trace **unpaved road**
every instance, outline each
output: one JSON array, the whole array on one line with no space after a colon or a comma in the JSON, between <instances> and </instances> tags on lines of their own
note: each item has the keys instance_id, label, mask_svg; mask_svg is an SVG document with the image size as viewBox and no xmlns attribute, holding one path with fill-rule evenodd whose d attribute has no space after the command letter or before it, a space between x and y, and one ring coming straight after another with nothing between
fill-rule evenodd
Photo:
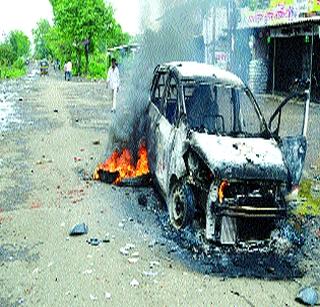
<instances>
[{"instance_id":1,"label":"unpaved road","mask_svg":"<svg viewBox=\"0 0 320 307\"><path fill-rule=\"evenodd\" d=\"M309 276L288 278L284 277L279 280L249 277L230 278L221 259L221 274L211 273L210 265L202 267L190 251L180 251L180 246L165 236L157 211L161 210L161 205L151 187L135 189L114 187L84 179L89 178L97 163L103 160L108 137L111 103L107 100L104 83L86 82L64 82L58 75L32 80L29 91L23 90L19 94L24 100L17 103L16 107L23 121L20 125L12 125L11 129L1 133L0 196L0 306L102 306L106 305L115 306L296 306L294 298L301 285L311 284L315 281ZM89 227L88 235L77 237L69 237L68 232L73 225L84 221ZM111 241L93 247L85 242L92 237L107 238ZM127 257L118 251L127 244L134 244ZM139 253L138 262L130 264L128 258L134 253ZM147 195L147 203L140 206L138 199L141 194ZM139 286L133 288L130 284L134 278L139 282ZM92 144L99 139L100 145ZM247 262L248 270L253 270Z\"/></svg>"}]
</instances>

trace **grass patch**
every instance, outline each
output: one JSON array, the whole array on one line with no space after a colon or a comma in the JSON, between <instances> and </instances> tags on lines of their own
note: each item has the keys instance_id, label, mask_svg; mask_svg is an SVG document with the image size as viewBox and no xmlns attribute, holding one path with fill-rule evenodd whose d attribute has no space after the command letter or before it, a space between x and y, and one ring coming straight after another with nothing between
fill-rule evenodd
<instances>
[{"instance_id":1,"label":"grass patch","mask_svg":"<svg viewBox=\"0 0 320 307\"><path fill-rule=\"evenodd\" d=\"M301 182L300 188L299 195L298 194L299 199L303 199L306 201L301 201L295 210L294 214L300 215L304 215L319 216L320 214L320 197L315 197L312 193L312 189L313 181L311 180L305 180Z\"/></svg>"},{"instance_id":2,"label":"grass patch","mask_svg":"<svg viewBox=\"0 0 320 307\"><path fill-rule=\"evenodd\" d=\"M19 78L25 75L26 74L26 70L25 68L21 68L9 67L11 68L5 67L1 67L0 70L0 79L10 79Z\"/></svg>"}]
</instances>

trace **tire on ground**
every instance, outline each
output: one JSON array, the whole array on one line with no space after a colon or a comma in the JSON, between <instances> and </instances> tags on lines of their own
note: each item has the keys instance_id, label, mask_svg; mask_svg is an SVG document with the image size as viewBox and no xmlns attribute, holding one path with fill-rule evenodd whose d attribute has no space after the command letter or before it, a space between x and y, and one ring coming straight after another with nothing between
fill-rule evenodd
<instances>
[{"instance_id":1,"label":"tire on ground","mask_svg":"<svg viewBox=\"0 0 320 307\"><path fill-rule=\"evenodd\" d=\"M195 199L194 194L190 185L184 182L179 182L175 183L170 191L168 201L168 208L170 220L171 224L178 230L184 228L189 225L191 225L194 218L195 212Z\"/></svg>"}]
</instances>

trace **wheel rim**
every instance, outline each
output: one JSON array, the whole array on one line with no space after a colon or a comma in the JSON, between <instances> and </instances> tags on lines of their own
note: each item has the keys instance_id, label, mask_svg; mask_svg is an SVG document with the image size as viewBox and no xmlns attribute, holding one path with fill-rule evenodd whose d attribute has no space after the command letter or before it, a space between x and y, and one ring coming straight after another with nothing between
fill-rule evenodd
<instances>
[{"instance_id":1,"label":"wheel rim","mask_svg":"<svg viewBox=\"0 0 320 307\"><path fill-rule=\"evenodd\" d=\"M172 208L172 222L173 222L175 227L180 229L184 222L185 212L186 208L181 192L180 188L176 190L174 194Z\"/></svg>"}]
</instances>

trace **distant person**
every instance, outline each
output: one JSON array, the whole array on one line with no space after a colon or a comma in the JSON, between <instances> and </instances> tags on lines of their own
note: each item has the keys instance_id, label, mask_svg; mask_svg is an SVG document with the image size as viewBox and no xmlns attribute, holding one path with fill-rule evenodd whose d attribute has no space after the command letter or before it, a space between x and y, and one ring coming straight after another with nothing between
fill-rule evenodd
<instances>
[{"instance_id":1,"label":"distant person","mask_svg":"<svg viewBox=\"0 0 320 307\"><path fill-rule=\"evenodd\" d=\"M67 62L66 64L65 62L64 67L65 81L67 80Z\"/></svg>"},{"instance_id":2,"label":"distant person","mask_svg":"<svg viewBox=\"0 0 320 307\"><path fill-rule=\"evenodd\" d=\"M70 81L71 80L72 70L72 63L70 59L66 64L66 69L67 81Z\"/></svg>"},{"instance_id":3,"label":"distant person","mask_svg":"<svg viewBox=\"0 0 320 307\"><path fill-rule=\"evenodd\" d=\"M116 59L114 58L111 59L112 64L110 68L109 69L107 79L107 85L112 91L112 103L113 103L111 111L114 112L116 109L117 94L119 90L120 82L119 70L117 66Z\"/></svg>"}]
</instances>

